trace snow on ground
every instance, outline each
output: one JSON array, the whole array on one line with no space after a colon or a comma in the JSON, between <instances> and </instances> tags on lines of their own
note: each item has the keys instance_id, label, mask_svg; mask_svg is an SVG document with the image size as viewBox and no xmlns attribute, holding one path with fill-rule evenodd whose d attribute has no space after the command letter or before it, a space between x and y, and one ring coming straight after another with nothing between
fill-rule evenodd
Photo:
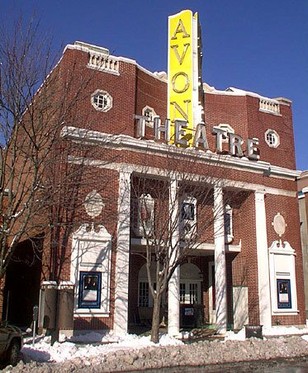
<instances>
[{"instance_id":1,"label":"snow on ground","mask_svg":"<svg viewBox=\"0 0 308 373\"><path fill-rule=\"evenodd\" d=\"M302 328L298 328L294 326L274 326L272 327L263 327L262 330L263 337L284 336L290 335L308 335L308 327ZM234 331L230 331L226 333L225 340L245 340L245 328L243 328L237 333L232 332ZM308 336L307 336L307 340L308 340Z\"/></svg>"},{"instance_id":2,"label":"snow on ground","mask_svg":"<svg viewBox=\"0 0 308 373\"><path fill-rule=\"evenodd\" d=\"M117 350L126 350L139 349L147 347L151 347L182 344L183 342L177 339L172 338L165 334L160 337L159 345L150 341L150 336L140 336L129 334L119 337L114 336L112 333L106 334L91 333L73 338L69 341L65 341L63 336L59 337L61 342L56 342L51 346L51 337L38 337L33 346L32 342L32 338L26 339L22 351L23 354L32 360L42 362L61 362L65 360L105 354Z\"/></svg>"},{"instance_id":3,"label":"snow on ground","mask_svg":"<svg viewBox=\"0 0 308 373\"><path fill-rule=\"evenodd\" d=\"M243 328L237 333L232 332L234 331L229 331L226 333L225 340L245 340L245 328Z\"/></svg>"},{"instance_id":4,"label":"snow on ground","mask_svg":"<svg viewBox=\"0 0 308 373\"><path fill-rule=\"evenodd\" d=\"M60 336L60 342L56 342L51 346L51 337L37 337L33 346L32 342L32 338L26 339L22 350L23 354L31 360L42 362L60 362L71 359L102 355L118 350L129 350L150 347L184 344L183 342L175 338L170 337L165 334L161 335L159 344L155 344L150 341L150 336L139 336L132 334L128 334L124 336L118 337L111 333L105 334L95 333L91 333L74 337L66 341L64 336ZM272 336L302 335L302 338L308 342L308 327L302 328L277 326L270 328L263 328L263 337ZM245 340L245 327L237 333L230 331L227 332L224 340L236 340L240 341Z\"/></svg>"},{"instance_id":5,"label":"snow on ground","mask_svg":"<svg viewBox=\"0 0 308 373\"><path fill-rule=\"evenodd\" d=\"M274 336L293 335L301 335L308 334L308 329L307 325L305 328L298 328L294 326L284 326L286 327L280 326L274 326L270 328L267 328L263 327L263 334L266 336Z\"/></svg>"}]
</instances>

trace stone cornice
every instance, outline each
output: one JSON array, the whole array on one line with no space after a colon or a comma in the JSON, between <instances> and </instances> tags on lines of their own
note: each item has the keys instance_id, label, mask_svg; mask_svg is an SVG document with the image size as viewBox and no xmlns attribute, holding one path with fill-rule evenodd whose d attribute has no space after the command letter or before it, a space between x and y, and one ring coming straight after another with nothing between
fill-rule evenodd
<instances>
[{"instance_id":1,"label":"stone cornice","mask_svg":"<svg viewBox=\"0 0 308 373\"><path fill-rule=\"evenodd\" d=\"M264 174L266 176L275 177L294 180L300 176L300 171L289 169L273 165L268 162L260 161L253 161L249 160L245 157L240 158L229 155L223 155L214 153L210 151L205 151L192 148L184 149L151 140L142 140L121 134L117 135L111 134L69 126L64 126L61 132L61 136L76 142L83 142L84 144L106 146L112 148L145 153L151 153L158 156L171 156L184 159L197 161L215 165L219 165L230 168L244 171Z\"/></svg>"}]
</instances>

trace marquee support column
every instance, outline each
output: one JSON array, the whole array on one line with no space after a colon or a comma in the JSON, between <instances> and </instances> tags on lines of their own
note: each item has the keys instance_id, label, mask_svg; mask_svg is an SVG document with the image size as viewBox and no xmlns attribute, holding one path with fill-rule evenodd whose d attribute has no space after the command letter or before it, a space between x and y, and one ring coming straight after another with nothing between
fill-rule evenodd
<instances>
[{"instance_id":1,"label":"marquee support column","mask_svg":"<svg viewBox=\"0 0 308 373\"><path fill-rule=\"evenodd\" d=\"M264 191L255 191L255 205L256 227L256 241L257 251L258 273L258 288L259 302L260 324L266 327L271 327L271 296L270 292L269 269L268 247L267 236L266 218L265 199L264 197L265 195Z\"/></svg>"},{"instance_id":2,"label":"marquee support column","mask_svg":"<svg viewBox=\"0 0 308 373\"><path fill-rule=\"evenodd\" d=\"M116 335L126 334L128 329L128 294L129 272L130 234L130 206L131 184L131 173L120 171L119 176L118 214L117 235L116 267L115 280L115 296L114 331Z\"/></svg>"},{"instance_id":3,"label":"marquee support column","mask_svg":"<svg viewBox=\"0 0 308 373\"><path fill-rule=\"evenodd\" d=\"M214 258L215 262L215 288L216 310L216 323L218 330L218 332L222 334L226 332L227 328L227 292L226 269L225 246L224 219L223 191L221 187L215 186L214 189L214 232L215 254Z\"/></svg>"},{"instance_id":4,"label":"marquee support column","mask_svg":"<svg viewBox=\"0 0 308 373\"><path fill-rule=\"evenodd\" d=\"M175 270L169 282L168 287L168 334L172 336L179 336L180 318L180 302L179 298L180 276L180 267L178 266ZM176 180L172 180L170 184L169 207L170 211L172 211L171 215L171 219L170 226L177 226L172 233L172 247L175 247L179 240L179 229L177 224L173 224L174 219L178 219L178 210L177 189L178 185ZM171 263L176 260L177 252L171 252Z\"/></svg>"}]
</instances>

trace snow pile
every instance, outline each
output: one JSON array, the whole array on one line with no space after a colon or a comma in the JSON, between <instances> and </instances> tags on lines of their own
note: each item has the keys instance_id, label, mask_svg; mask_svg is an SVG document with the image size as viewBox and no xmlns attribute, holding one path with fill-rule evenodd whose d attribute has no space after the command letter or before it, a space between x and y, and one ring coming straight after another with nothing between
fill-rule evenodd
<instances>
[{"instance_id":1,"label":"snow pile","mask_svg":"<svg viewBox=\"0 0 308 373\"><path fill-rule=\"evenodd\" d=\"M91 332L91 333L71 338L71 340L65 340L64 336L61 336L60 341L51 345L51 337L39 337L34 345L32 345L32 338L25 342L22 352L27 361L48 362L62 362L75 359L94 358L100 356L104 356L111 352L114 353L119 350L130 351L138 351L145 348L149 350L154 347L183 345L182 341L171 337L166 334L161 335L159 343L155 344L150 341L150 336L139 336L132 334L128 334L121 336L115 336L112 332L103 334ZM266 337L294 335L302 336L302 340L308 342L308 328L297 328L293 326L287 327L279 326L270 328L263 328L263 336ZM242 343L245 339L245 327L237 333L229 330L226 334L223 342L228 341L233 341L233 343Z\"/></svg>"},{"instance_id":2,"label":"snow pile","mask_svg":"<svg viewBox=\"0 0 308 373\"><path fill-rule=\"evenodd\" d=\"M308 327L302 328L298 328L294 326L272 326L274 327L266 328L268 327L263 327L263 335L268 336L278 336L293 335L297 335L308 334Z\"/></svg>"},{"instance_id":3,"label":"snow pile","mask_svg":"<svg viewBox=\"0 0 308 373\"><path fill-rule=\"evenodd\" d=\"M229 331L226 333L225 340L236 340L241 341L245 340L245 328L243 328L237 333L232 332L234 331Z\"/></svg>"},{"instance_id":4,"label":"snow pile","mask_svg":"<svg viewBox=\"0 0 308 373\"><path fill-rule=\"evenodd\" d=\"M169 346L182 344L184 343L165 334L161 336L158 345L151 342L149 336L139 336L132 334L128 334L117 337L111 333L105 334L95 333L91 333L74 337L69 341L64 341L64 336L60 336L60 342L56 342L51 346L51 337L44 337L40 339L32 346L32 339L25 342L22 352L28 359L40 362L62 362L71 359L87 357L92 357L100 355L104 355L117 350L135 350L147 347L156 346Z\"/></svg>"},{"instance_id":5,"label":"snow pile","mask_svg":"<svg viewBox=\"0 0 308 373\"><path fill-rule=\"evenodd\" d=\"M100 372L104 373L114 372L142 371L153 368L157 371L166 367L200 367L226 363L249 362L258 360L283 359L307 356L308 346L308 334L304 335L308 330L307 328L286 327L278 326L271 328L264 328L266 333L271 334L271 338L253 338L245 339L245 327L237 333L227 332L224 339L220 336L213 340L206 339L184 344L180 341L165 334L161 336L159 344L153 344L148 337L129 334L119 337L110 333L106 334L91 333L81 336L70 341L57 342L51 345L49 337L38 337L36 343L32 347L32 340L27 341L23 349L24 359L9 372L16 373L30 373L37 371L44 373L80 372L85 373ZM94 339L96 343L91 343Z\"/></svg>"},{"instance_id":6,"label":"snow pile","mask_svg":"<svg viewBox=\"0 0 308 373\"><path fill-rule=\"evenodd\" d=\"M283 336L294 335L306 335L307 339L306 339L308 342L308 327L302 328L298 328L294 326L275 326L271 327L263 327L262 330L263 337ZM246 339L246 335L245 328L243 328L238 332L236 333L232 331L228 331L225 336L225 340L243 341Z\"/></svg>"}]
</instances>

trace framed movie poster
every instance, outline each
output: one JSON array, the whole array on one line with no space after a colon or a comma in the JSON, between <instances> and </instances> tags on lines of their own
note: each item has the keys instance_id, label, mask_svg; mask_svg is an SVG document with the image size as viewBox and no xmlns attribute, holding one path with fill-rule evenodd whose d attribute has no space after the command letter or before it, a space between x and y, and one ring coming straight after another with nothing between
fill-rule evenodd
<instances>
[{"instance_id":1,"label":"framed movie poster","mask_svg":"<svg viewBox=\"0 0 308 373\"><path fill-rule=\"evenodd\" d=\"M277 279L277 295L278 305L278 309L290 309L292 308L291 299L291 292L290 279Z\"/></svg>"},{"instance_id":2,"label":"framed movie poster","mask_svg":"<svg viewBox=\"0 0 308 373\"><path fill-rule=\"evenodd\" d=\"M101 302L101 272L96 272L92 271L90 272L80 271L79 287L79 291L78 308L100 308Z\"/></svg>"}]
</instances>

